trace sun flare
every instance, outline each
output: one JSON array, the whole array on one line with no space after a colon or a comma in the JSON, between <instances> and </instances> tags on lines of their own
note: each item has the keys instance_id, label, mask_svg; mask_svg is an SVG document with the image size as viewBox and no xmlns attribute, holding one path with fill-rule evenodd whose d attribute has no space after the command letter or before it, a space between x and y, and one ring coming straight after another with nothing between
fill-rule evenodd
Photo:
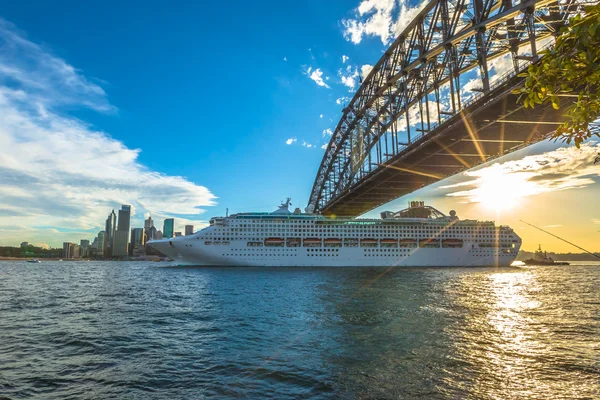
<instances>
[{"instance_id":1,"label":"sun flare","mask_svg":"<svg viewBox=\"0 0 600 400\"><path fill-rule=\"evenodd\" d=\"M529 173L507 173L500 168L496 168L492 167L481 171L477 183L477 187L471 191L471 201L479 203L485 208L499 212L503 212L511 210L520 205L525 197L537 193L536 184L528 180L535 174Z\"/></svg>"}]
</instances>

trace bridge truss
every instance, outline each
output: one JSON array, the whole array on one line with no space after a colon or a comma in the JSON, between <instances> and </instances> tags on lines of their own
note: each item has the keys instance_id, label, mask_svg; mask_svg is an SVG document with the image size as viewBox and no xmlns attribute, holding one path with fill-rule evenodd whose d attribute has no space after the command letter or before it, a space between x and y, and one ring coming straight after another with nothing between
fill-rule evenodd
<instances>
[{"instance_id":1,"label":"bridge truss","mask_svg":"<svg viewBox=\"0 0 600 400\"><path fill-rule=\"evenodd\" d=\"M543 109L544 115L529 115L517 106L511 91L524 81L516 75L538 60L539 49L552 44L561 27L584 6L597 2L586 0L530 0L518 2L511 0L431 0L397 38L374 67L346 107L326 149L310 195L309 208L325 214L357 215L407 193L541 138L560 122L560 116ZM503 126L512 122L527 126L529 133L523 130L510 139ZM490 133L483 140L478 134L485 136L483 128L501 122L502 138ZM528 118L537 118L536 135L531 134ZM441 162L451 156L453 163ZM470 148L459 145L468 143Z\"/></svg>"}]
</instances>

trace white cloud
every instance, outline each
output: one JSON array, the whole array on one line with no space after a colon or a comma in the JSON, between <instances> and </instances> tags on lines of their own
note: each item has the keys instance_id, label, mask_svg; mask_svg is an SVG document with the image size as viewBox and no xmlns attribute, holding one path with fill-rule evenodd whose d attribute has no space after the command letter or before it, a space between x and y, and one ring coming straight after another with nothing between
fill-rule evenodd
<instances>
[{"instance_id":1,"label":"white cloud","mask_svg":"<svg viewBox=\"0 0 600 400\"><path fill-rule=\"evenodd\" d=\"M359 73L358 70L349 65L344 72L341 68L338 72L342 84L348 87L350 92L354 91L358 82Z\"/></svg>"},{"instance_id":2,"label":"white cloud","mask_svg":"<svg viewBox=\"0 0 600 400\"><path fill-rule=\"evenodd\" d=\"M414 18L428 1L421 1L417 6L411 6L407 5L407 0L363 0L355 10L355 18L346 19L342 20L343 32L345 38L355 44L359 44L365 36L379 37L384 45L388 45L407 25Z\"/></svg>"},{"instance_id":3,"label":"white cloud","mask_svg":"<svg viewBox=\"0 0 600 400\"><path fill-rule=\"evenodd\" d=\"M318 68L313 70L312 67L308 67L304 72L305 76L306 75L312 80L319 86L329 88L331 87L325 83L323 79L323 72Z\"/></svg>"},{"instance_id":4,"label":"white cloud","mask_svg":"<svg viewBox=\"0 0 600 400\"><path fill-rule=\"evenodd\" d=\"M322 149L327 149L328 145L328 143L326 143L322 145L321 148Z\"/></svg>"},{"instance_id":5,"label":"white cloud","mask_svg":"<svg viewBox=\"0 0 600 400\"><path fill-rule=\"evenodd\" d=\"M323 118L323 114L321 114L318 116L322 119Z\"/></svg>"},{"instance_id":6,"label":"white cloud","mask_svg":"<svg viewBox=\"0 0 600 400\"><path fill-rule=\"evenodd\" d=\"M333 135L333 133L332 129L328 128L324 130L323 129L323 133L322 131L324 137L331 136Z\"/></svg>"},{"instance_id":7,"label":"white cloud","mask_svg":"<svg viewBox=\"0 0 600 400\"><path fill-rule=\"evenodd\" d=\"M309 148L315 147L314 145L310 144L305 141L303 141L302 144L302 146Z\"/></svg>"},{"instance_id":8,"label":"white cloud","mask_svg":"<svg viewBox=\"0 0 600 400\"><path fill-rule=\"evenodd\" d=\"M290 145L296 142L297 140L297 138L289 138L286 140L286 144L289 145Z\"/></svg>"},{"instance_id":9,"label":"white cloud","mask_svg":"<svg viewBox=\"0 0 600 400\"><path fill-rule=\"evenodd\" d=\"M283 60L286 61L288 61L286 56L285 58L284 56Z\"/></svg>"},{"instance_id":10,"label":"white cloud","mask_svg":"<svg viewBox=\"0 0 600 400\"><path fill-rule=\"evenodd\" d=\"M600 224L600 218L593 218L591 219L592 223L596 224Z\"/></svg>"},{"instance_id":11,"label":"white cloud","mask_svg":"<svg viewBox=\"0 0 600 400\"><path fill-rule=\"evenodd\" d=\"M344 63L349 60L349 57L345 55L343 55L341 56L342 62L343 63Z\"/></svg>"},{"instance_id":12,"label":"white cloud","mask_svg":"<svg viewBox=\"0 0 600 400\"><path fill-rule=\"evenodd\" d=\"M341 105L343 103L345 103L349 101L351 99L348 97L342 97L337 99L336 100L336 104Z\"/></svg>"},{"instance_id":13,"label":"white cloud","mask_svg":"<svg viewBox=\"0 0 600 400\"><path fill-rule=\"evenodd\" d=\"M366 79L370 72L371 72L373 68L374 67L368 64L366 64L361 67L361 74L364 80L365 79Z\"/></svg>"},{"instance_id":14,"label":"white cloud","mask_svg":"<svg viewBox=\"0 0 600 400\"><path fill-rule=\"evenodd\" d=\"M544 228L551 229L554 228L560 227L564 226L560 224L555 224L553 225L546 225L541 227Z\"/></svg>"},{"instance_id":15,"label":"white cloud","mask_svg":"<svg viewBox=\"0 0 600 400\"><path fill-rule=\"evenodd\" d=\"M90 239L101 229L110 210L122 204L131 204L137 213L131 224L141 223L141 218L145 212L164 216L184 214L191 218L202 215L202 207L213 205L216 198L208 189L179 176L170 176L147 168L138 161L140 150L127 148L123 143L79 120L63 113L65 108L83 107L102 112L115 112L116 108L110 104L103 89L69 64L27 39L8 22L0 19L0 149L0 243L8 243L23 240L48 243L56 247L64 240Z\"/></svg>"}]
</instances>

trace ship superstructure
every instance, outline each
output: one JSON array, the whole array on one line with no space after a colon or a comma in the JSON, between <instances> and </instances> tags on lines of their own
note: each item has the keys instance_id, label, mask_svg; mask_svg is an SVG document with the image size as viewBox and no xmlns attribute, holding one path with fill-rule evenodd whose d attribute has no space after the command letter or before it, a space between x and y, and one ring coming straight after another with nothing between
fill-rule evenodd
<instances>
[{"instance_id":1,"label":"ship superstructure","mask_svg":"<svg viewBox=\"0 0 600 400\"><path fill-rule=\"evenodd\" d=\"M329 217L301 212L298 208L293 212L289 212L289 199L272 213L239 213L224 217L211 218L209 226L192 235L154 241L148 244L181 265L311 267L316 266L339 267L422 266L508 266L514 261L521 245L521 238L508 226L497 226L492 221L459 220L454 211L448 216L422 202L411 202L408 208L397 212L383 211L380 219Z\"/></svg>"}]
</instances>

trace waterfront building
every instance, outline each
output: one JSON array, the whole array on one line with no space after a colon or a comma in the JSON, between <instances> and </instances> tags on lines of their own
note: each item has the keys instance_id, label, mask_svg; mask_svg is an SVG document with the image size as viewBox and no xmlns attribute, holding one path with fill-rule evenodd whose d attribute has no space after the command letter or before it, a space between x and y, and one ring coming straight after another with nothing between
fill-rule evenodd
<instances>
[{"instance_id":1,"label":"waterfront building","mask_svg":"<svg viewBox=\"0 0 600 400\"><path fill-rule=\"evenodd\" d=\"M89 250L90 244L89 240L82 239L80 242L79 249L79 256L83 258L84 257L88 257L89 255Z\"/></svg>"},{"instance_id":2,"label":"waterfront building","mask_svg":"<svg viewBox=\"0 0 600 400\"><path fill-rule=\"evenodd\" d=\"M132 228L131 231L131 236L130 249L129 254L136 256L145 255L144 245L146 241L145 232L143 228Z\"/></svg>"},{"instance_id":3,"label":"waterfront building","mask_svg":"<svg viewBox=\"0 0 600 400\"><path fill-rule=\"evenodd\" d=\"M128 256L129 233L121 230L115 231L112 249L112 257L124 257Z\"/></svg>"},{"instance_id":4,"label":"waterfront building","mask_svg":"<svg viewBox=\"0 0 600 400\"><path fill-rule=\"evenodd\" d=\"M131 205L122 205L121 210L118 211L118 224L113 241L113 249L112 256L121 257L129 255L129 241L130 229Z\"/></svg>"},{"instance_id":5,"label":"waterfront building","mask_svg":"<svg viewBox=\"0 0 600 400\"><path fill-rule=\"evenodd\" d=\"M117 220L116 215L113 208L106 221L105 226L105 235L106 233L104 244L104 257L108 257L112 256L112 247L117 224Z\"/></svg>"},{"instance_id":6,"label":"waterfront building","mask_svg":"<svg viewBox=\"0 0 600 400\"><path fill-rule=\"evenodd\" d=\"M106 232L104 231L100 231L97 236L97 244L96 257L102 257L104 256L104 252L103 250L106 246Z\"/></svg>"},{"instance_id":7,"label":"waterfront building","mask_svg":"<svg viewBox=\"0 0 600 400\"><path fill-rule=\"evenodd\" d=\"M191 235L194 233L194 229L193 225L185 225L185 234L186 236Z\"/></svg>"},{"instance_id":8,"label":"waterfront building","mask_svg":"<svg viewBox=\"0 0 600 400\"><path fill-rule=\"evenodd\" d=\"M29 242L22 242L20 245L21 248L24 248L29 246Z\"/></svg>"},{"instance_id":9,"label":"waterfront building","mask_svg":"<svg viewBox=\"0 0 600 400\"><path fill-rule=\"evenodd\" d=\"M146 237L146 241L155 239L156 234L157 230L155 226L154 227L154 222L151 217L150 215L145 221L144 224L144 233Z\"/></svg>"},{"instance_id":10,"label":"waterfront building","mask_svg":"<svg viewBox=\"0 0 600 400\"><path fill-rule=\"evenodd\" d=\"M152 226L148 228L146 228L144 229L145 233L146 241L150 240L154 240L156 236L157 231L156 227Z\"/></svg>"},{"instance_id":11,"label":"waterfront building","mask_svg":"<svg viewBox=\"0 0 600 400\"><path fill-rule=\"evenodd\" d=\"M172 238L174 233L174 218L164 219L163 230L163 238Z\"/></svg>"},{"instance_id":12,"label":"waterfront building","mask_svg":"<svg viewBox=\"0 0 600 400\"><path fill-rule=\"evenodd\" d=\"M69 242L64 242L63 245L63 258L66 259L70 259L79 258L79 247L77 244Z\"/></svg>"},{"instance_id":13,"label":"waterfront building","mask_svg":"<svg viewBox=\"0 0 600 400\"><path fill-rule=\"evenodd\" d=\"M148 229L152 227L154 227L154 222L151 217L150 215L145 221L144 224L144 229Z\"/></svg>"},{"instance_id":14,"label":"waterfront building","mask_svg":"<svg viewBox=\"0 0 600 400\"><path fill-rule=\"evenodd\" d=\"M180 232L175 232L174 235L174 237L181 237L182 235L182 233Z\"/></svg>"}]
</instances>

